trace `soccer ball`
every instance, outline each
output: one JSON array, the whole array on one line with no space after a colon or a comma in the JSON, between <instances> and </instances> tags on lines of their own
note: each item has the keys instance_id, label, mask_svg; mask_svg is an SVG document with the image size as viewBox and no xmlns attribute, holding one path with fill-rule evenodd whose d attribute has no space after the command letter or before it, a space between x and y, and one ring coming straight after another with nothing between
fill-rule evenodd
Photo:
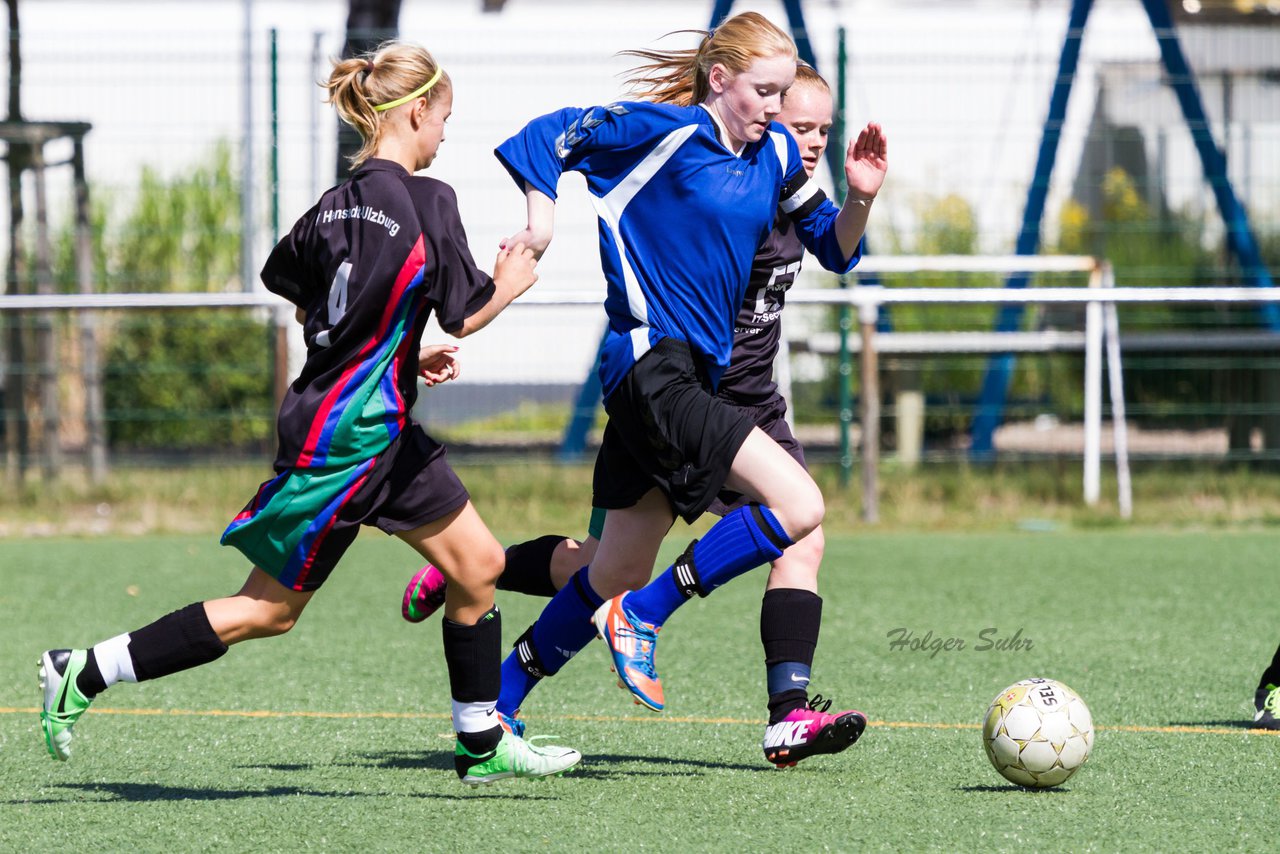
<instances>
[{"instance_id":1,"label":"soccer ball","mask_svg":"<svg viewBox=\"0 0 1280 854\"><path fill-rule=\"evenodd\" d=\"M983 726L983 743L988 757L997 771L1010 782L1030 788L1045 788L1059 785L1068 779L1089 757L1094 741L1093 725L1089 709L1077 694L1064 684L1050 679L1034 678L1020 681L1002 691L992 702L986 713Z\"/></svg>"}]
</instances>

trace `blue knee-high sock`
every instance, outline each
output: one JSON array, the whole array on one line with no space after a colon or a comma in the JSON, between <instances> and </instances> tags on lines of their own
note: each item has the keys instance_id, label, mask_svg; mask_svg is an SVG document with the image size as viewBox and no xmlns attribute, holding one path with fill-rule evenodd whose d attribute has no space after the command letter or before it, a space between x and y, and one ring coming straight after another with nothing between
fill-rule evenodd
<instances>
[{"instance_id":1,"label":"blue knee-high sock","mask_svg":"<svg viewBox=\"0 0 1280 854\"><path fill-rule=\"evenodd\" d=\"M597 634L590 618L603 601L587 581L587 567L582 567L548 603L529 632L517 642L516 647L502 664L502 684L496 710L503 714L513 715L520 707L532 689L543 676L553 675Z\"/></svg>"},{"instance_id":2,"label":"blue knee-high sock","mask_svg":"<svg viewBox=\"0 0 1280 854\"><path fill-rule=\"evenodd\" d=\"M771 511L762 505L750 504L726 515L677 562L643 588L627 595L626 605L638 619L660 626L694 593L704 596L725 583L755 567L775 560L793 543Z\"/></svg>"}]
</instances>

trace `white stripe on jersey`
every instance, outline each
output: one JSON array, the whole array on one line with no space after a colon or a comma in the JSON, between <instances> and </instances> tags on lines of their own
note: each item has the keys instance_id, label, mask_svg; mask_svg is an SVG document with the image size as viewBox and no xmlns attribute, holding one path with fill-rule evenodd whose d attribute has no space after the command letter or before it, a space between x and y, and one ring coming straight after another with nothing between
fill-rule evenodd
<instances>
[{"instance_id":1,"label":"white stripe on jersey","mask_svg":"<svg viewBox=\"0 0 1280 854\"><path fill-rule=\"evenodd\" d=\"M808 179L796 192L780 201L780 205L784 212L790 214L801 207L821 190L812 179Z\"/></svg>"},{"instance_id":2,"label":"white stripe on jersey","mask_svg":"<svg viewBox=\"0 0 1280 854\"><path fill-rule=\"evenodd\" d=\"M611 232L619 255L620 266L623 272L629 307L632 316L642 324L648 325L647 304L628 256L626 245L620 232L619 223L627 206L646 184L693 134L698 128L699 124L689 124L670 133L632 170L630 174L603 197L592 196L592 201L598 216ZM636 359L648 349L647 331L644 338L644 349L637 352Z\"/></svg>"},{"instance_id":3,"label":"white stripe on jersey","mask_svg":"<svg viewBox=\"0 0 1280 854\"><path fill-rule=\"evenodd\" d=\"M788 162L788 149L786 143L786 138L784 134L770 131L770 136L781 165L781 174L785 176L787 172Z\"/></svg>"},{"instance_id":4,"label":"white stripe on jersey","mask_svg":"<svg viewBox=\"0 0 1280 854\"><path fill-rule=\"evenodd\" d=\"M633 360L638 361L651 347L649 339L649 333L650 327L647 325L642 325L631 330L629 334L632 342Z\"/></svg>"}]
</instances>

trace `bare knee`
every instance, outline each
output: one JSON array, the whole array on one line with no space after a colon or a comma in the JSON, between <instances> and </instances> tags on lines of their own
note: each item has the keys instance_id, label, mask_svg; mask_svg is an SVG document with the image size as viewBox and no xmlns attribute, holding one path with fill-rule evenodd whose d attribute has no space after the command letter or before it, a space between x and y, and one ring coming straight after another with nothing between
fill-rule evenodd
<instances>
[{"instance_id":1,"label":"bare knee","mask_svg":"<svg viewBox=\"0 0 1280 854\"><path fill-rule=\"evenodd\" d=\"M505 551L498 542L495 540L484 546L468 552L464 559L458 561L453 570L451 580L463 586L483 588L493 588L505 568L506 560Z\"/></svg>"},{"instance_id":2,"label":"bare knee","mask_svg":"<svg viewBox=\"0 0 1280 854\"><path fill-rule=\"evenodd\" d=\"M767 589L784 588L806 590L816 593L818 588L817 577L824 550L824 538L822 528L818 527L807 536L786 549L782 556L773 562L767 584Z\"/></svg>"},{"instance_id":3,"label":"bare knee","mask_svg":"<svg viewBox=\"0 0 1280 854\"><path fill-rule=\"evenodd\" d=\"M820 527L825 514L825 504L820 491L810 480L805 487L797 490L795 495L780 506L771 506L770 509L778 520L792 541L798 543Z\"/></svg>"},{"instance_id":4,"label":"bare knee","mask_svg":"<svg viewBox=\"0 0 1280 854\"><path fill-rule=\"evenodd\" d=\"M629 561L614 563L607 566L601 563L592 564L589 573L589 581L594 591L603 598L610 598L628 590L638 590L649 582L653 570L652 566Z\"/></svg>"},{"instance_id":5,"label":"bare knee","mask_svg":"<svg viewBox=\"0 0 1280 854\"><path fill-rule=\"evenodd\" d=\"M825 551L825 538L823 528L819 525L813 529L810 533L787 550L788 557L794 554L795 561L801 566L812 571L812 575L816 576Z\"/></svg>"}]
</instances>

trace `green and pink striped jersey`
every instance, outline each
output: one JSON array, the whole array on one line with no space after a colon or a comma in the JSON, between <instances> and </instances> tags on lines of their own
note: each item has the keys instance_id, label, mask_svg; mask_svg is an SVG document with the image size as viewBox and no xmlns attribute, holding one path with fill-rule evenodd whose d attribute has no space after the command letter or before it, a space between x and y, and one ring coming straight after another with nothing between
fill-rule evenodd
<instances>
[{"instance_id":1,"label":"green and pink striped jersey","mask_svg":"<svg viewBox=\"0 0 1280 854\"><path fill-rule=\"evenodd\" d=\"M451 187L434 179L413 176L397 163L372 158L346 182L326 192L274 248L261 273L267 289L288 299L304 311L307 358L299 376L290 386L279 411L277 469L342 467L378 456L405 427L416 396L417 360L425 325L433 310L443 331L456 333L466 318L485 305L493 295L493 280L474 265Z\"/></svg>"}]
</instances>

